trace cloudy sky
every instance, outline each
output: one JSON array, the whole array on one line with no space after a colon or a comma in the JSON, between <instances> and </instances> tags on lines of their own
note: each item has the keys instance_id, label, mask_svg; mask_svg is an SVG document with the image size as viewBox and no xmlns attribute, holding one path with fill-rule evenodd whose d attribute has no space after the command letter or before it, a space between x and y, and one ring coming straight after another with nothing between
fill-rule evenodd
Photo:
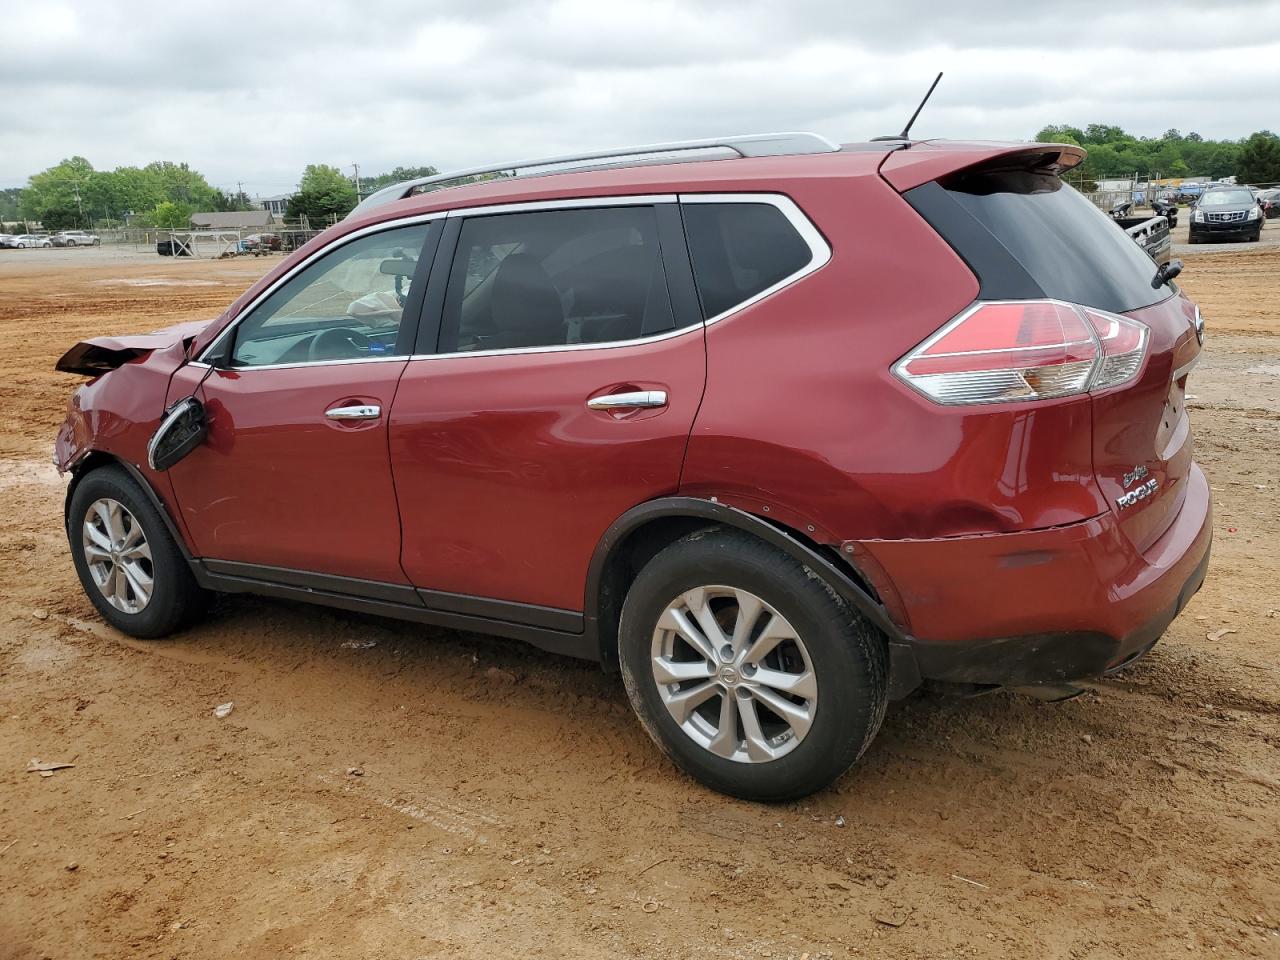
<instances>
[{"instance_id":1,"label":"cloudy sky","mask_svg":"<svg viewBox=\"0 0 1280 960\"><path fill-rule=\"evenodd\" d=\"M290 190L307 162L322 162L375 174L399 165L433 164L443 169L607 146L735 133L810 129L845 142L897 131L938 69L947 75L913 132L923 137L1026 139L1047 123L1114 122L1138 134L1157 135L1171 127L1215 137L1239 137L1266 126L1280 132L1280 1L1033 4L1023 1L853 3L847 0L686 0L682 3L599 0L461 3L430 0L222 0L197 4L174 0L0 0L0 186L23 186L27 176L73 154L85 155L99 169L163 159L189 162L214 184L262 195Z\"/></svg>"}]
</instances>

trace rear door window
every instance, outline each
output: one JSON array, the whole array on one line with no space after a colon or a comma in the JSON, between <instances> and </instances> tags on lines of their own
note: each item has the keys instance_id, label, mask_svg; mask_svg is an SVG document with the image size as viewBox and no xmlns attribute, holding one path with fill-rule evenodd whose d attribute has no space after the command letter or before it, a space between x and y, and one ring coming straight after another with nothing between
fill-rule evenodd
<instances>
[{"instance_id":1,"label":"rear door window","mask_svg":"<svg viewBox=\"0 0 1280 960\"><path fill-rule=\"evenodd\" d=\"M682 204L684 223L697 286L706 318L713 318L775 287L806 268L813 256L811 249L782 211L772 204L757 202L687 202Z\"/></svg>"},{"instance_id":2,"label":"rear door window","mask_svg":"<svg viewBox=\"0 0 1280 960\"><path fill-rule=\"evenodd\" d=\"M613 206L499 214L468 218L461 228L445 297L439 352L446 353L595 344L633 340L676 328L659 241L656 211L652 206Z\"/></svg>"},{"instance_id":3,"label":"rear door window","mask_svg":"<svg viewBox=\"0 0 1280 960\"><path fill-rule=\"evenodd\" d=\"M1119 313L1139 309L1164 300L1173 293L1172 285L1150 286L1158 267L1136 242L1086 198L1053 174L1024 171L971 171L907 191L906 198L972 268L980 281L982 299L1018 299L1048 297Z\"/></svg>"}]
</instances>

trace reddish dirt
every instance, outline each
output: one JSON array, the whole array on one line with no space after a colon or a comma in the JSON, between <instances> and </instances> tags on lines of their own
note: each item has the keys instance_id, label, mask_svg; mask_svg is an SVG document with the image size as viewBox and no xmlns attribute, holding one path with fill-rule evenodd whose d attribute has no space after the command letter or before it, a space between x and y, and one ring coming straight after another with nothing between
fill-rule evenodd
<instances>
[{"instance_id":1,"label":"reddish dirt","mask_svg":"<svg viewBox=\"0 0 1280 960\"><path fill-rule=\"evenodd\" d=\"M0 729L0 957L654 958L1065 958L1276 957L1280 951L1280 547L1280 325L1275 318L1280 251L1189 254L1182 282L1210 318L1206 360L1192 376L1198 449L1216 494L1216 550L1207 585L1146 660L1068 704L1048 705L1006 692L966 701L919 695L891 707L881 735L861 764L832 789L801 803L769 807L727 800L678 775L632 719L619 683L591 667L507 642L260 599L224 598L204 624L171 642L137 643L102 625L75 580L61 527L63 483L49 465L50 444L75 379L51 371L56 355L83 335L142 330L219 312L269 261L175 262L102 250L10 251L0 257ZM75 763L46 777L24 771L30 758ZM215 281L209 285L132 285L105 281L158 279ZM228 700L236 705L225 720L211 711Z\"/></svg>"}]
</instances>

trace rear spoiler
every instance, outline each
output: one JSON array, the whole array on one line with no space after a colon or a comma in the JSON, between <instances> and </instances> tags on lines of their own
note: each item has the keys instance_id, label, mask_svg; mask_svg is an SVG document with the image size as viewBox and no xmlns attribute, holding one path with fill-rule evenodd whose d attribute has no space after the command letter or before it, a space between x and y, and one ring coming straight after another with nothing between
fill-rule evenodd
<instances>
[{"instance_id":1,"label":"rear spoiler","mask_svg":"<svg viewBox=\"0 0 1280 960\"><path fill-rule=\"evenodd\" d=\"M1070 144L1020 143L1016 144L939 142L923 141L888 154L880 167L881 176L900 193L948 175L979 167L985 170L1034 170L1058 175L1080 164L1088 154L1081 146Z\"/></svg>"}]
</instances>

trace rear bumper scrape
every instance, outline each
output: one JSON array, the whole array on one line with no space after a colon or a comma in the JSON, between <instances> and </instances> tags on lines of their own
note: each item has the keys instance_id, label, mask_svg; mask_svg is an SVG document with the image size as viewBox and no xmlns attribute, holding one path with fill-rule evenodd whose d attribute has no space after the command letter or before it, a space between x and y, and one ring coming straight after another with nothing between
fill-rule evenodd
<instances>
[{"instance_id":1,"label":"rear bumper scrape","mask_svg":"<svg viewBox=\"0 0 1280 960\"><path fill-rule=\"evenodd\" d=\"M1208 483L1198 466L1192 466L1183 507L1168 531L1146 551L1137 552L1110 514L1053 530L929 541L884 541L863 543L895 584L910 619L910 635L902 649L893 650L895 674L962 683L1014 686L1065 682L1103 674L1143 655L1155 642L1201 586L1209 563L1212 533Z\"/></svg>"}]
</instances>

